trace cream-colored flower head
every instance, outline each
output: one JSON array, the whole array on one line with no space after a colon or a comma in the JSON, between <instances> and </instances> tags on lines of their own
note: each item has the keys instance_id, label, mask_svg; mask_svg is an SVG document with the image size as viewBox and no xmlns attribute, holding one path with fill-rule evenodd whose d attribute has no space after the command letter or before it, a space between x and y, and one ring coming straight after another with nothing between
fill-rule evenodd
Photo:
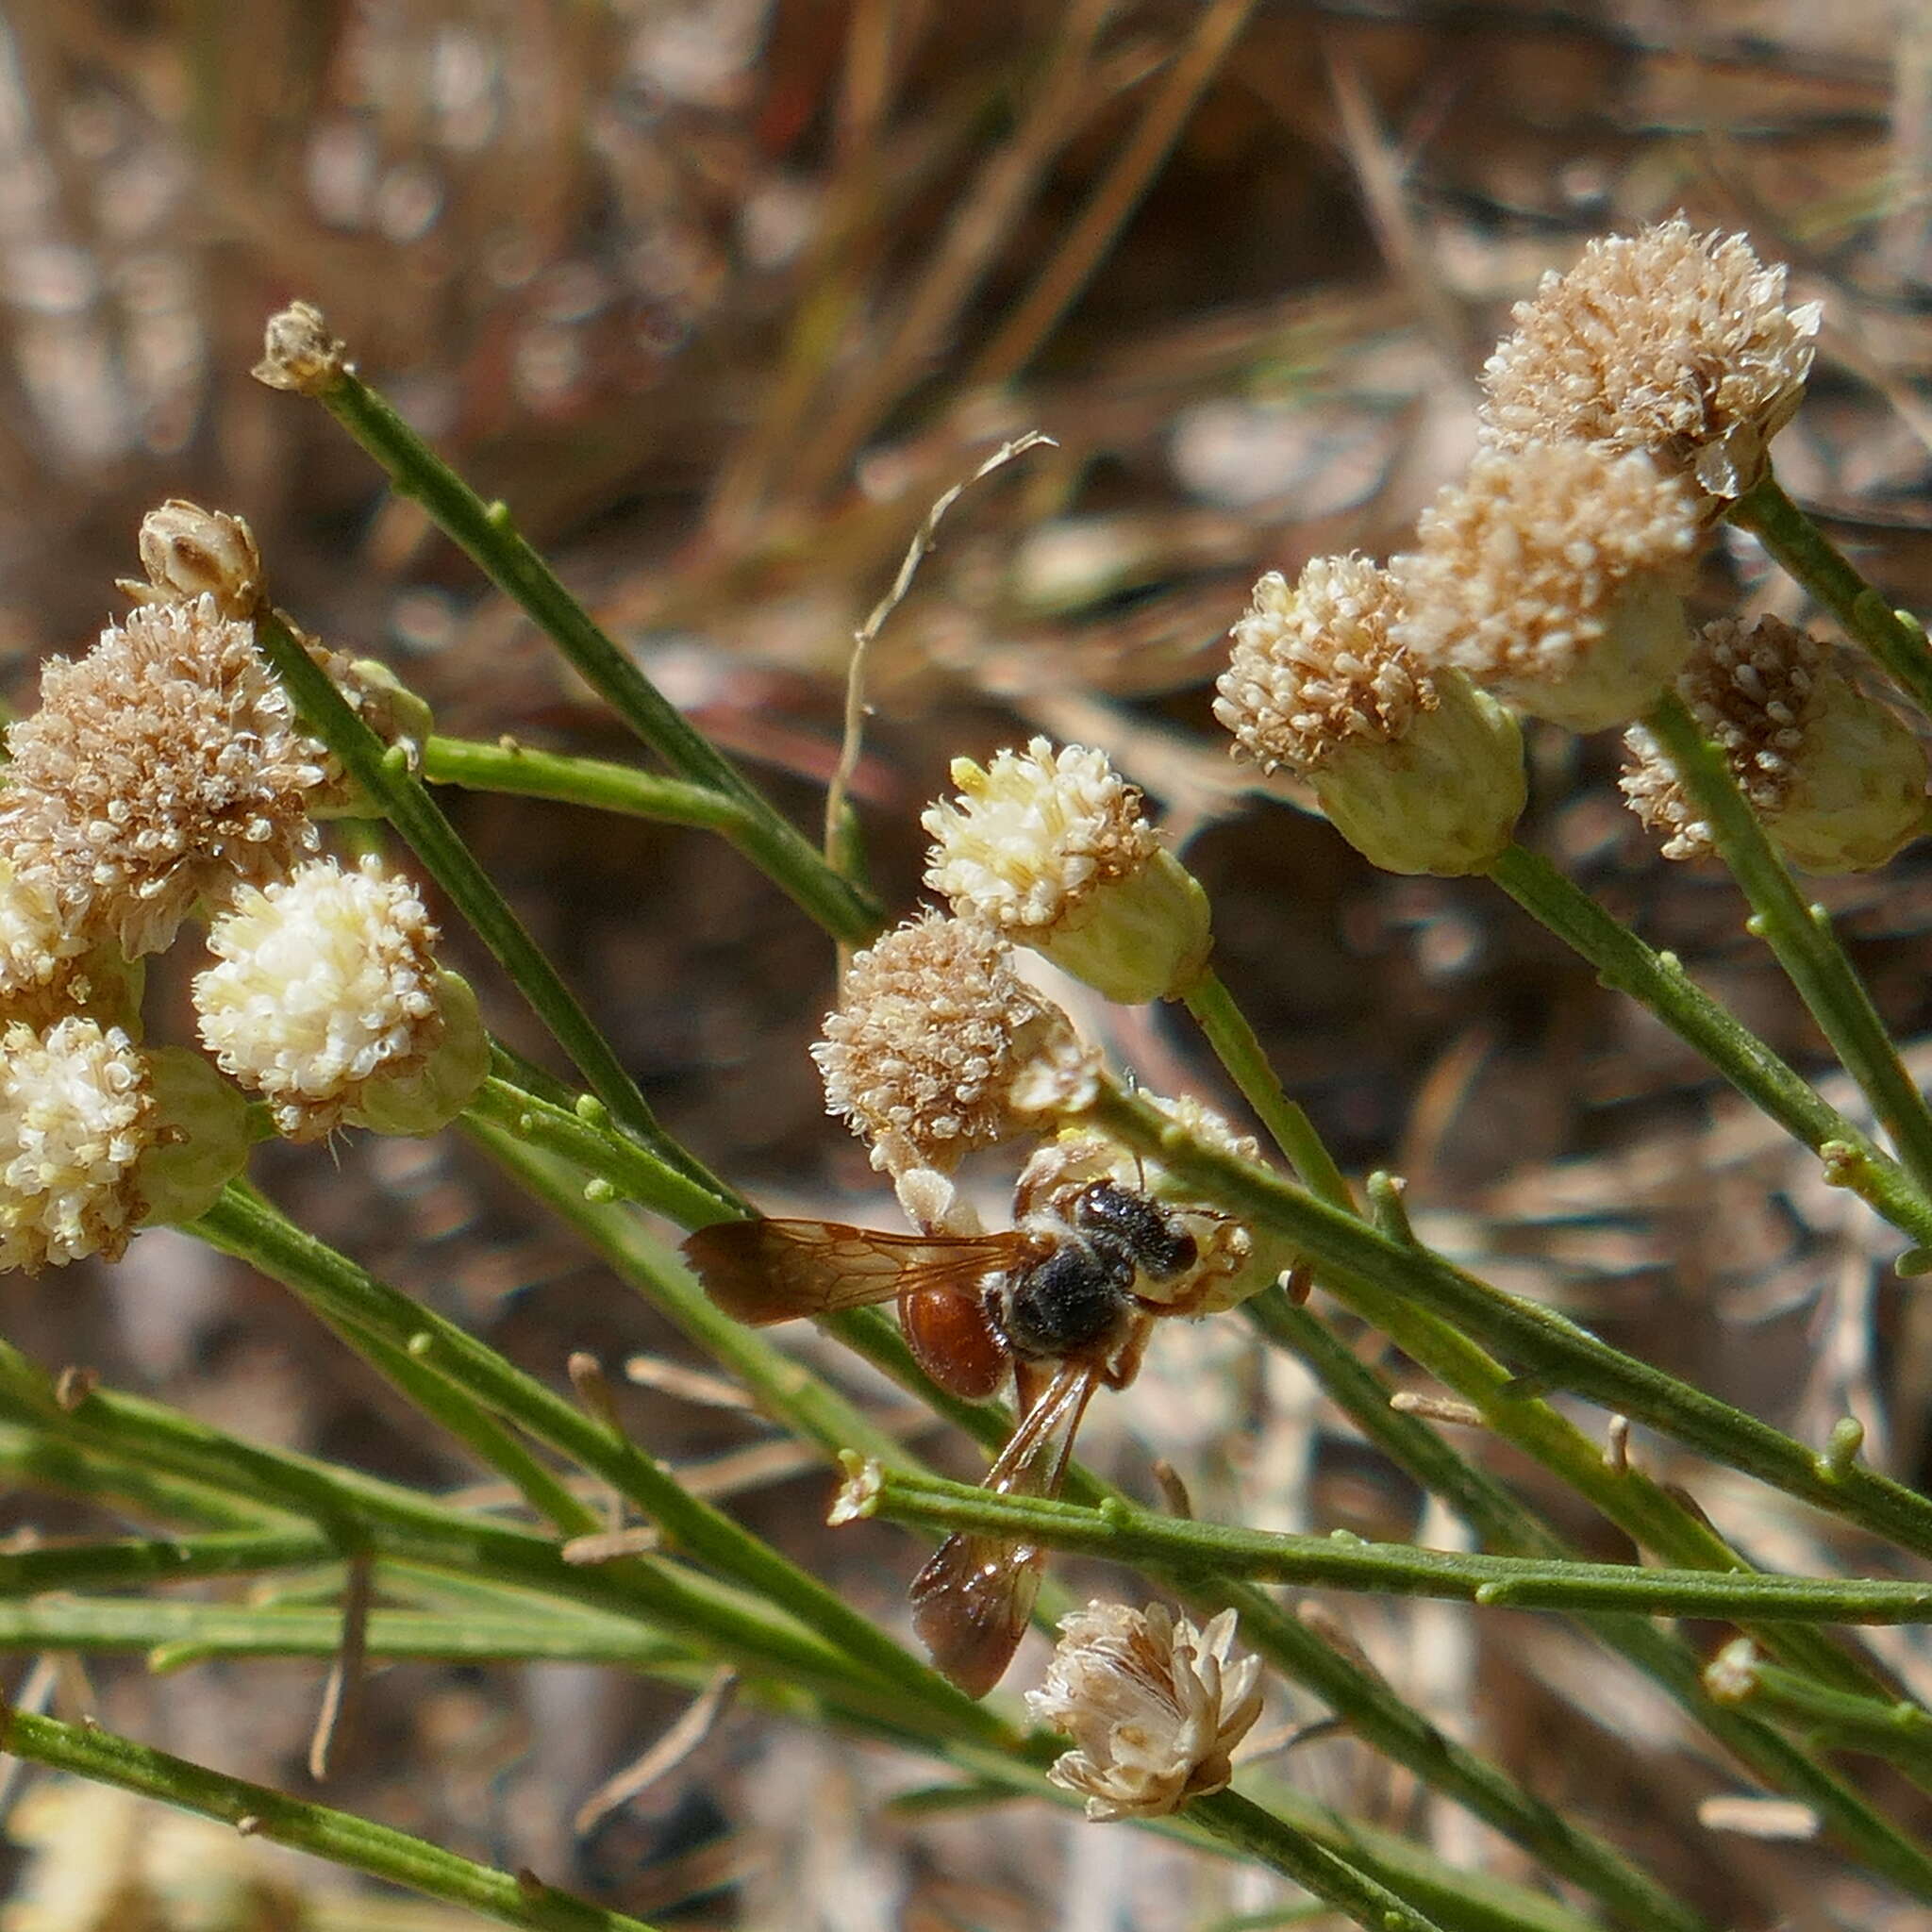
<instances>
[{"instance_id":1,"label":"cream-colored flower head","mask_svg":"<svg viewBox=\"0 0 1932 1932\"><path fill-rule=\"evenodd\" d=\"M1232 1752L1258 1718L1263 1704L1259 1657L1232 1658L1237 1613L1224 1609L1202 1630L1154 1604L1143 1610L1096 1600L1060 1620L1060 1639L1044 1685L1026 1695L1036 1721L1066 1734L1075 1745L1048 1770L1053 1782L1086 1798L1087 1817L1095 1821L1168 1816L1191 1798L1222 1790L1232 1778Z\"/></svg>"},{"instance_id":2,"label":"cream-colored flower head","mask_svg":"<svg viewBox=\"0 0 1932 1932\"><path fill-rule=\"evenodd\" d=\"M924 883L948 899L957 914L987 924L1017 943L1027 944L1115 1001L1132 1005L1181 991L1202 969L1211 942L1205 897L1143 817L1140 791L1121 777L1103 752L1035 738L1023 754L1004 749L985 770L969 758L955 759L950 771L960 798L934 803L921 821L934 839Z\"/></svg>"},{"instance_id":3,"label":"cream-colored flower head","mask_svg":"<svg viewBox=\"0 0 1932 1932\"><path fill-rule=\"evenodd\" d=\"M1392 574L1353 555L1312 558L1292 589L1277 572L1259 579L1248 613L1234 626L1230 665L1219 680L1214 714L1235 738L1235 749L1270 770L1286 763L1308 780L1332 824L1373 862L1391 872L1455 875L1480 870L1506 847L1526 798L1520 733L1509 714L1452 668L1426 674L1391 632L1401 608Z\"/></svg>"},{"instance_id":4,"label":"cream-colored flower head","mask_svg":"<svg viewBox=\"0 0 1932 1932\"><path fill-rule=\"evenodd\" d=\"M1770 615L1750 625L1727 617L1706 625L1676 687L1703 733L1723 750L1742 791L1787 858L1808 872L1825 874L1871 870L1884 864L1923 827L1928 762L1918 738L1892 711L1859 689L1839 667L1830 647ZM1707 856L1713 839L1652 734L1640 724L1625 733L1625 765L1620 787L1646 826L1664 835L1664 856L1679 859Z\"/></svg>"},{"instance_id":5,"label":"cream-colored flower head","mask_svg":"<svg viewBox=\"0 0 1932 1932\"><path fill-rule=\"evenodd\" d=\"M239 884L276 877L316 841L306 802L325 773L322 748L298 729L284 692L257 657L250 625L222 618L210 597L136 609L77 663L53 658L42 668L41 708L8 729L12 762L0 802L0 843L18 871L48 882L57 893L63 928L91 941L112 936L130 958L166 947L200 898L224 899Z\"/></svg>"},{"instance_id":6,"label":"cream-colored flower head","mask_svg":"<svg viewBox=\"0 0 1932 1932\"><path fill-rule=\"evenodd\" d=\"M57 991L88 944L78 933L63 929L58 894L50 878L39 871L22 872L0 855L0 1012L26 999Z\"/></svg>"},{"instance_id":7,"label":"cream-colored flower head","mask_svg":"<svg viewBox=\"0 0 1932 1932\"><path fill-rule=\"evenodd\" d=\"M1582 732L1630 721L1671 681L1690 648L1682 605L1701 526L1694 491L1642 454L1623 455L1585 442L1560 442L1479 455L1462 483L1446 487L1418 522L1419 550L1391 559L1401 608L1391 632L1425 667L1452 666L1525 710Z\"/></svg>"},{"instance_id":8,"label":"cream-colored flower head","mask_svg":"<svg viewBox=\"0 0 1932 1932\"><path fill-rule=\"evenodd\" d=\"M117 586L139 605L190 601L205 594L212 596L222 616L242 619L253 616L263 599L263 574L259 555L248 525L238 516L206 509L184 499L170 499L143 518L139 534L139 551L149 581L120 580Z\"/></svg>"},{"instance_id":9,"label":"cream-colored flower head","mask_svg":"<svg viewBox=\"0 0 1932 1932\"><path fill-rule=\"evenodd\" d=\"M0 1041L0 1271L37 1271L93 1255L118 1257L146 1206L134 1170L156 1132L155 1109L142 1057L124 1031L82 1017L67 1017L42 1030L19 1019L8 1024Z\"/></svg>"},{"instance_id":10,"label":"cream-colored flower head","mask_svg":"<svg viewBox=\"0 0 1932 1932\"><path fill-rule=\"evenodd\" d=\"M811 1049L825 1087L827 1108L871 1145L874 1168L896 1174L915 1168L950 1169L966 1154L1049 1125L1055 1116L1091 1099L1098 1058L1080 1042L1065 1014L1018 975L1008 944L984 924L926 912L887 934L849 962L839 1008L824 1020L824 1039Z\"/></svg>"},{"instance_id":11,"label":"cream-colored flower head","mask_svg":"<svg viewBox=\"0 0 1932 1932\"><path fill-rule=\"evenodd\" d=\"M423 1066L443 1035L433 949L436 933L411 883L386 874L373 856L352 872L323 858L305 864L284 881L242 891L208 936L218 963L196 976L193 991L201 1039L226 1073L268 1101L279 1133L297 1141L324 1137L361 1102L372 1082L401 1077Z\"/></svg>"},{"instance_id":12,"label":"cream-colored flower head","mask_svg":"<svg viewBox=\"0 0 1932 1932\"><path fill-rule=\"evenodd\" d=\"M1763 475L1768 440L1789 420L1803 396L1820 321L1819 305L1785 306L1786 270L1762 265L1742 235L1698 234L1681 215L1638 233L1594 241L1569 273L1546 275L1535 297L1514 309L1515 332L1502 341L1485 367L1482 432L1489 444L1506 451L1565 439L1588 440L1618 451L1642 450L1694 475L1701 489L1719 500L1741 495Z\"/></svg>"}]
</instances>

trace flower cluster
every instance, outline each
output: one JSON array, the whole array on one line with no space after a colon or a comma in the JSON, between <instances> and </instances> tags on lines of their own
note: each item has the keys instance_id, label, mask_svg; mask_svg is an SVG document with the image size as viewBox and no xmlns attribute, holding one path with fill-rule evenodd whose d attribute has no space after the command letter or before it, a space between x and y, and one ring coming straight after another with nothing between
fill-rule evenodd
<instances>
[{"instance_id":1,"label":"flower cluster","mask_svg":"<svg viewBox=\"0 0 1932 1932\"><path fill-rule=\"evenodd\" d=\"M1357 557L1314 558L1292 587L1277 573L1264 576L1238 625L1215 710L1240 755L1298 773L1340 832L1382 868L1449 874L1483 869L1501 856L1525 798L1518 741L1494 701L1579 732L1629 724L1674 687L1719 741L1788 858L1814 871L1878 865L1918 828L1924 765L1903 724L1826 666L1822 649L1777 629L1714 626L1696 648L1685 608L1703 533L1717 514L1769 475L1768 443L1801 401L1820 321L1816 305L1788 306L1783 268L1763 266L1741 236L1696 232L1682 216L1591 245L1569 274L1548 275L1485 367L1478 456L1420 517L1416 544L1383 570ZM1708 840L1647 732L1632 728L1624 792L1675 858L1704 850Z\"/></svg>"},{"instance_id":2,"label":"flower cluster","mask_svg":"<svg viewBox=\"0 0 1932 1932\"><path fill-rule=\"evenodd\" d=\"M242 1165L251 1138L245 1099L198 1053L143 1043L140 1011L143 957L169 949L190 921L211 921L219 964L198 982L205 1041L231 1073L262 1094L279 1129L305 1138L346 1119L411 1133L447 1118L480 1084L487 1046L469 990L434 968L429 925L410 887L308 858L320 842L316 818L341 791L341 769L303 726L257 646L256 622L266 607L260 558L245 522L175 499L143 520L139 548L148 581L125 585L136 608L79 659L50 658L42 669L39 708L8 726L0 808L0 1005L7 1058L0 1101L0 1268L42 1269L94 1254L117 1256L137 1225L200 1214ZM406 709L365 676L366 706L402 722Z\"/></svg>"}]
</instances>

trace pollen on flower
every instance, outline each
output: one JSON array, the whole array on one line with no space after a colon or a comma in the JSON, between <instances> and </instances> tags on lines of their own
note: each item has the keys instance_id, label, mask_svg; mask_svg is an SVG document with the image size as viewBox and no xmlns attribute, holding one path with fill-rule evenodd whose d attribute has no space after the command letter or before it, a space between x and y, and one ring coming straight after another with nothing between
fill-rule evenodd
<instances>
[{"instance_id":1,"label":"pollen on flower","mask_svg":"<svg viewBox=\"0 0 1932 1932\"><path fill-rule=\"evenodd\" d=\"M133 1170L152 1138L154 1105L143 1059L124 1030L70 1015L41 1030L23 1019L9 1023L0 1042L0 1270L36 1271L92 1255L118 1257L145 1207Z\"/></svg>"},{"instance_id":2,"label":"pollen on flower","mask_svg":"<svg viewBox=\"0 0 1932 1932\"><path fill-rule=\"evenodd\" d=\"M1311 558L1292 588L1279 573L1268 573L1256 584L1249 611L1234 625L1230 664L1218 681L1214 714L1245 753L1267 771L1282 764L1306 771L1352 740L1391 741L1406 735L1418 711L1433 710L1438 701L1432 683L1390 632L1399 608L1396 584L1391 574L1357 555Z\"/></svg>"},{"instance_id":3,"label":"pollen on flower","mask_svg":"<svg viewBox=\"0 0 1932 1932\"><path fill-rule=\"evenodd\" d=\"M1829 646L1769 614L1750 624L1725 617L1706 625L1675 687L1705 737L1722 748L1740 789L1787 858L1811 872L1869 871L1884 863L1919 830L1924 815L1927 760L1915 734L1885 707L1860 691L1840 668ZM1647 828L1664 835L1663 854L1675 860L1706 857L1715 848L1712 835L1652 733L1639 724L1626 731L1622 791Z\"/></svg>"},{"instance_id":4,"label":"pollen on flower","mask_svg":"<svg viewBox=\"0 0 1932 1932\"><path fill-rule=\"evenodd\" d=\"M874 1167L894 1173L919 1166L949 1169L966 1153L1037 1128L1061 1108L1079 1104L1091 1091L1096 1063L1064 1014L1016 973L1011 949L985 924L927 911L855 956L846 971L840 1007L825 1019L824 1039L811 1049L825 1087L827 1108L871 1145Z\"/></svg>"},{"instance_id":5,"label":"pollen on flower","mask_svg":"<svg viewBox=\"0 0 1932 1932\"><path fill-rule=\"evenodd\" d=\"M1404 605L1391 632L1425 667L1452 666L1538 715L1580 731L1626 722L1669 682L1690 650L1690 634L1680 608L1701 524L1690 486L1638 452L1621 456L1597 444L1570 441L1479 455L1463 482L1446 487L1418 522L1419 549L1391 560Z\"/></svg>"},{"instance_id":6,"label":"pollen on flower","mask_svg":"<svg viewBox=\"0 0 1932 1932\"><path fill-rule=\"evenodd\" d=\"M1224 1609L1201 1630L1153 1604L1144 1610L1096 1601L1060 1620L1061 1636L1044 1684L1026 1697L1037 1721L1068 1735L1075 1747L1058 1759L1047 1774L1057 1785L1085 1796L1088 1818L1102 1821L1170 1815L1190 1798L1224 1789L1232 1776L1232 1752L1259 1716L1262 1705L1260 1658L1232 1659L1236 1612Z\"/></svg>"},{"instance_id":7,"label":"pollen on flower","mask_svg":"<svg viewBox=\"0 0 1932 1932\"><path fill-rule=\"evenodd\" d=\"M1019 937L1060 922L1101 886L1133 874L1153 860L1160 845L1141 811L1141 793L1117 774L1105 753L1072 744L1056 750L1044 737L1032 739L1024 754L1003 749L986 770L965 758L954 761L950 773L961 794L957 803L939 801L923 815L922 824L935 840L924 882L950 901L955 910Z\"/></svg>"},{"instance_id":8,"label":"pollen on flower","mask_svg":"<svg viewBox=\"0 0 1932 1932\"><path fill-rule=\"evenodd\" d=\"M279 1133L298 1141L325 1136L361 1098L373 1080L394 1078L423 1065L442 1034L433 948L436 933L411 883L387 874L372 857L348 872L327 859L309 861L285 880L242 891L208 934L217 963L195 977L193 992L201 1038L225 1072L268 1101Z\"/></svg>"},{"instance_id":9,"label":"pollen on flower","mask_svg":"<svg viewBox=\"0 0 1932 1932\"><path fill-rule=\"evenodd\" d=\"M1483 438L1503 451L1574 437L1620 451L1645 450L1675 467L1690 469L1712 498L1743 494L1762 474L1766 443L1797 408L1810 367L1820 319L1819 305L1785 306L1786 269L1762 265L1742 235L1698 234L1681 215L1630 236L1593 241L1569 273L1546 275L1535 297L1514 309L1515 331L1501 342L1484 369Z\"/></svg>"},{"instance_id":10,"label":"pollen on flower","mask_svg":"<svg viewBox=\"0 0 1932 1932\"><path fill-rule=\"evenodd\" d=\"M297 728L284 692L258 658L249 624L222 618L211 597L138 608L77 662L53 658L42 668L41 708L8 729L12 762L0 802L0 841L18 871L46 880L56 892L63 929L88 941L114 937L129 958L166 947L199 898L224 898L238 884L277 876L316 841L306 800L325 776L324 751Z\"/></svg>"}]
</instances>

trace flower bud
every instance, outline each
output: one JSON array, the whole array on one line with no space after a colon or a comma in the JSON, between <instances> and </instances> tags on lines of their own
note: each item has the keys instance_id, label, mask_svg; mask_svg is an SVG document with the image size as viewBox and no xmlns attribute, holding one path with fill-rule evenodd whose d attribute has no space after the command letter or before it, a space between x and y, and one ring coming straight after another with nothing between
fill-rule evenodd
<instances>
[{"instance_id":1,"label":"flower bud","mask_svg":"<svg viewBox=\"0 0 1932 1932\"><path fill-rule=\"evenodd\" d=\"M189 1222L207 1210L227 1184L244 1169L251 1143L246 1099L205 1057L186 1047L148 1049L146 1059L154 1108L154 1136L135 1166L135 1181L145 1204L142 1224Z\"/></svg>"},{"instance_id":2,"label":"flower bud","mask_svg":"<svg viewBox=\"0 0 1932 1932\"><path fill-rule=\"evenodd\" d=\"M1270 770L1286 763L1308 783L1336 829L1372 862L1393 873L1457 875L1484 869L1507 845L1526 798L1520 732L1509 713L1452 668L1426 674L1390 634L1399 608L1393 577L1366 560L1353 556L1313 558L1291 591L1279 573L1259 579L1249 612L1236 625L1230 664L1219 681L1215 715L1234 736L1237 749Z\"/></svg>"},{"instance_id":3,"label":"flower bud","mask_svg":"<svg viewBox=\"0 0 1932 1932\"><path fill-rule=\"evenodd\" d=\"M1864 872L1883 865L1924 826L1927 758L1915 732L1842 672L1827 645L1768 615L1751 625L1723 618L1707 625L1676 688L1703 734L1724 751L1734 776L1774 843L1790 862L1811 874ZM1711 852L1714 841L1653 736L1640 724L1625 733L1626 760L1620 789L1647 826L1665 835L1664 856L1683 860Z\"/></svg>"},{"instance_id":4,"label":"flower bud","mask_svg":"<svg viewBox=\"0 0 1932 1932\"><path fill-rule=\"evenodd\" d=\"M957 803L937 802L921 820L935 839L924 883L948 898L958 915L983 921L1013 942L1027 945L1118 1004L1178 996L1203 971L1212 943L1207 896L1141 816L1140 792L1117 775L1104 753L1072 745L1056 752L1045 738L1036 738L1024 755L1002 750L988 770L964 758L954 762L951 775L962 793Z\"/></svg>"},{"instance_id":5,"label":"flower bud","mask_svg":"<svg viewBox=\"0 0 1932 1932\"><path fill-rule=\"evenodd\" d=\"M475 991L461 976L443 969L434 974L435 999L443 1032L424 1061L412 1068L379 1072L364 1085L359 1099L343 1110L345 1123L394 1137L422 1138L437 1132L456 1119L475 1099L491 1069L491 1044Z\"/></svg>"}]
</instances>

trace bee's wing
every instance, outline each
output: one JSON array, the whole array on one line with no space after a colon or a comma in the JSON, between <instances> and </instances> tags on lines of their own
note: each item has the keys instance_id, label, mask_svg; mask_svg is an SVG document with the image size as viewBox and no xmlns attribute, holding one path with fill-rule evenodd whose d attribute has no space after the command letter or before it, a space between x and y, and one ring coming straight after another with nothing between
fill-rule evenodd
<instances>
[{"instance_id":1,"label":"bee's wing","mask_svg":"<svg viewBox=\"0 0 1932 1932\"><path fill-rule=\"evenodd\" d=\"M1023 1635L1037 1593L1044 1554L1037 1547L962 1531L949 1538L922 1570L911 1589L915 1628L941 1674L971 1696L984 1696L1002 1677ZM1101 1375L1093 1363L1065 1363L1023 1417L988 1474L985 1487L1006 1493L1051 1497L1061 1485L1076 1429Z\"/></svg>"},{"instance_id":2,"label":"bee's wing","mask_svg":"<svg viewBox=\"0 0 1932 1932\"><path fill-rule=\"evenodd\" d=\"M1009 1232L970 1237L941 1238L873 1230L818 1220L761 1218L717 1224L694 1232L683 1244L684 1255L711 1300L725 1312L748 1324L760 1324L884 1301L905 1288L935 1286L973 1287L994 1270L1013 1264L1029 1250L1026 1239Z\"/></svg>"}]
</instances>

